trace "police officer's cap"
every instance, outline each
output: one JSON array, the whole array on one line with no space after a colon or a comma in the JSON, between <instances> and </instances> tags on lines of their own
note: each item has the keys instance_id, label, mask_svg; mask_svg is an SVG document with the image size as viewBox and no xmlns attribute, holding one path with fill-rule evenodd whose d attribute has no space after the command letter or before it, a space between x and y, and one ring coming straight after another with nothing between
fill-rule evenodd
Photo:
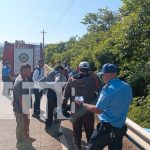
<instances>
[{"instance_id":1,"label":"police officer's cap","mask_svg":"<svg viewBox=\"0 0 150 150\"><path fill-rule=\"evenodd\" d=\"M109 63L105 64L104 64L101 70L98 74L111 73L117 73L117 66L113 64Z\"/></svg>"}]
</instances>

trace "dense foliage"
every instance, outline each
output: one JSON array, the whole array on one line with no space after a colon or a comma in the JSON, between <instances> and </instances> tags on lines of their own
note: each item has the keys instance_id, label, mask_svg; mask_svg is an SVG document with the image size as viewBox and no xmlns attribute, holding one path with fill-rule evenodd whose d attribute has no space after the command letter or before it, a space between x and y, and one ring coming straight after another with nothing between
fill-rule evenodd
<instances>
[{"instance_id":1,"label":"dense foliage","mask_svg":"<svg viewBox=\"0 0 150 150\"><path fill-rule=\"evenodd\" d=\"M51 66L55 64L59 59L63 62L70 61L72 66L76 68L80 61L84 60L88 60L91 64L93 70L99 69L103 64L108 62L117 64L119 69L119 77L124 80L128 82L132 86L135 99L131 107L129 112L129 116L131 119L144 127L150 128L150 121L149 117L150 111L150 10L149 8L150 4L150 0L122 0L123 4L118 13L113 12L107 9L100 9L95 13L89 13L85 16L81 22L87 26L87 33L82 37L75 36L70 38L68 42L61 42L57 44L50 44L46 46L45 51L46 56L46 60Z\"/></svg>"}]
</instances>

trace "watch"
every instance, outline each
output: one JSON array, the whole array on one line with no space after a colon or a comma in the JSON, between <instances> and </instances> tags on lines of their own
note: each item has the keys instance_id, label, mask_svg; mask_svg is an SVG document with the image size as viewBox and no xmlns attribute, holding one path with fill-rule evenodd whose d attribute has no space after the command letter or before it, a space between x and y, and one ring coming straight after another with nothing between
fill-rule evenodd
<instances>
[{"instance_id":1,"label":"watch","mask_svg":"<svg viewBox=\"0 0 150 150\"><path fill-rule=\"evenodd\" d=\"M80 106L83 106L83 102L82 102Z\"/></svg>"}]
</instances>

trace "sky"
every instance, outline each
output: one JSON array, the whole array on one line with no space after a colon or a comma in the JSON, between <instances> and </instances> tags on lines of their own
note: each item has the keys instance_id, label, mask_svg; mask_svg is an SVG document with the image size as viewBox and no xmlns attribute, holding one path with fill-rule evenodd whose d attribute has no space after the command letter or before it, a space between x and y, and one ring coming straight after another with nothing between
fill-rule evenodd
<instances>
[{"instance_id":1,"label":"sky","mask_svg":"<svg viewBox=\"0 0 150 150\"><path fill-rule=\"evenodd\" d=\"M119 7L121 7L121 0L0 0L0 42L8 41L9 42L15 42L15 40L23 40L27 43L38 43L42 42L43 38L43 34L41 33L43 30L47 33L44 34L45 43L49 44L52 43L57 43L65 41L68 41L70 37L78 35L81 38L87 31L87 26L82 24L81 21L87 13L96 13L99 8L104 8L109 7L107 8L113 11L118 11Z\"/></svg>"}]
</instances>

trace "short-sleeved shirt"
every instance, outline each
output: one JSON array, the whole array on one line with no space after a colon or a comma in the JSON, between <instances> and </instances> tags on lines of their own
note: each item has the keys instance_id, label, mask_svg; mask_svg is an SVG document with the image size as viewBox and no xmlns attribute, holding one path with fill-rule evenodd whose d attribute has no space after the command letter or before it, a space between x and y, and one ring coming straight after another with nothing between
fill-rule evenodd
<instances>
[{"instance_id":1,"label":"short-sleeved shirt","mask_svg":"<svg viewBox=\"0 0 150 150\"><path fill-rule=\"evenodd\" d=\"M98 101L96 105L96 107L102 111L102 113L98 116L100 121L104 122L108 122L110 124L114 127L122 127L125 123L126 118L129 106L133 98L132 91L131 87L126 83L122 81L118 78L117 78L110 80L108 84L104 86L100 94Z\"/></svg>"},{"instance_id":2,"label":"short-sleeved shirt","mask_svg":"<svg viewBox=\"0 0 150 150\"><path fill-rule=\"evenodd\" d=\"M23 89L22 86L22 82L27 82L20 76L22 75L18 75L16 79L15 80L13 88L13 111L18 113L22 113L22 105L20 104L20 100L19 102L20 96L22 99L22 95L25 94L29 94L29 90L27 89Z\"/></svg>"},{"instance_id":3,"label":"short-sleeved shirt","mask_svg":"<svg viewBox=\"0 0 150 150\"><path fill-rule=\"evenodd\" d=\"M4 67L3 65L2 72L2 76L10 76L11 70L9 66L5 65Z\"/></svg>"},{"instance_id":4,"label":"short-sleeved shirt","mask_svg":"<svg viewBox=\"0 0 150 150\"><path fill-rule=\"evenodd\" d=\"M63 75L59 73L55 76L55 82L66 82L67 80L67 78Z\"/></svg>"},{"instance_id":5,"label":"short-sleeved shirt","mask_svg":"<svg viewBox=\"0 0 150 150\"><path fill-rule=\"evenodd\" d=\"M43 90L40 88L42 87L40 87L38 82L44 77L44 69L42 68L38 68L34 70L32 79L34 83L34 87L35 89L39 89L39 91Z\"/></svg>"},{"instance_id":6,"label":"short-sleeved shirt","mask_svg":"<svg viewBox=\"0 0 150 150\"><path fill-rule=\"evenodd\" d=\"M33 72L33 77L32 77L33 82L39 81L40 79L44 77L44 69L43 68L39 68L34 70L34 72ZM40 69L40 70L39 70Z\"/></svg>"}]
</instances>

